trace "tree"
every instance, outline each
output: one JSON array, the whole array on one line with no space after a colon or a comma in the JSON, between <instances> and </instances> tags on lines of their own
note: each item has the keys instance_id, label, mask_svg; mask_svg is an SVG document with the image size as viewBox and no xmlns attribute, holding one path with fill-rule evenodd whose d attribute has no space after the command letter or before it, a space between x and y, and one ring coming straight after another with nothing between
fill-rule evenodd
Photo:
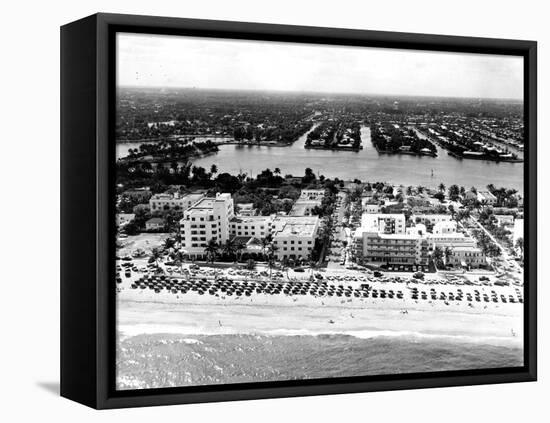
<instances>
[{"instance_id":1,"label":"tree","mask_svg":"<svg viewBox=\"0 0 550 423\"><path fill-rule=\"evenodd\" d=\"M212 164L210 169L210 173L213 175L214 175L218 172L218 168L217 167L215 164Z\"/></svg>"},{"instance_id":2,"label":"tree","mask_svg":"<svg viewBox=\"0 0 550 423\"><path fill-rule=\"evenodd\" d=\"M306 184L311 182L315 180L316 178L316 177L311 168L306 168L304 177L302 178L302 182Z\"/></svg>"},{"instance_id":3,"label":"tree","mask_svg":"<svg viewBox=\"0 0 550 423\"><path fill-rule=\"evenodd\" d=\"M236 247L235 243L233 239L228 239L223 245L222 250L223 254L230 258L235 258L236 252Z\"/></svg>"},{"instance_id":4,"label":"tree","mask_svg":"<svg viewBox=\"0 0 550 423\"><path fill-rule=\"evenodd\" d=\"M445 195L444 193L440 191L440 192L435 193L433 197L437 199L441 202L443 202L445 199Z\"/></svg>"},{"instance_id":5,"label":"tree","mask_svg":"<svg viewBox=\"0 0 550 423\"><path fill-rule=\"evenodd\" d=\"M446 266L449 262L450 258L453 254L453 249L450 247L445 247L443 254L444 254L445 262Z\"/></svg>"},{"instance_id":6,"label":"tree","mask_svg":"<svg viewBox=\"0 0 550 423\"><path fill-rule=\"evenodd\" d=\"M177 264L178 264L180 270L180 274L184 273L183 272L183 264L185 261L185 255L182 251L176 250L178 251L173 252L171 256L172 260Z\"/></svg>"},{"instance_id":7,"label":"tree","mask_svg":"<svg viewBox=\"0 0 550 423\"><path fill-rule=\"evenodd\" d=\"M155 248L152 249L149 258L149 263L153 263L157 266L155 267L159 267L159 261L162 257L162 253L160 249L155 247Z\"/></svg>"},{"instance_id":8,"label":"tree","mask_svg":"<svg viewBox=\"0 0 550 423\"><path fill-rule=\"evenodd\" d=\"M448 193L450 200L454 201L458 200L460 193L460 188L455 184L454 184L450 186L448 190Z\"/></svg>"},{"instance_id":9,"label":"tree","mask_svg":"<svg viewBox=\"0 0 550 423\"><path fill-rule=\"evenodd\" d=\"M270 234L269 233L266 237L261 239L262 249L263 254L265 259L267 260L267 253L268 249L272 242L272 235Z\"/></svg>"},{"instance_id":10,"label":"tree","mask_svg":"<svg viewBox=\"0 0 550 423\"><path fill-rule=\"evenodd\" d=\"M209 260L213 263L219 251L219 245L214 239L210 239L210 240L205 248L205 251Z\"/></svg>"},{"instance_id":11,"label":"tree","mask_svg":"<svg viewBox=\"0 0 550 423\"><path fill-rule=\"evenodd\" d=\"M441 263L441 262L444 255L443 250L438 246L436 246L432 254L433 259L437 266L438 265Z\"/></svg>"},{"instance_id":12,"label":"tree","mask_svg":"<svg viewBox=\"0 0 550 423\"><path fill-rule=\"evenodd\" d=\"M453 205L452 204L448 206L448 209L450 213L452 218L454 218L454 217L456 213L456 211Z\"/></svg>"},{"instance_id":13,"label":"tree","mask_svg":"<svg viewBox=\"0 0 550 423\"><path fill-rule=\"evenodd\" d=\"M272 270L275 259L275 255L278 249L278 248L274 243L270 243L268 247L267 254L268 258L269 276L270 280L272 275Z\"/></svg>"},{"instance_id":14,"label":"tree","mask_svg":"<svg viewBox=\"0 0 550 423\"><path fill-rule=\"evenodd\" d=\"M287 281L289 279L288 272L290 265L289 259L286 257L284 257L281 263L283 270L287 271L286 272Z\"/></svg>"},{"instance_id":15,"label":"tree","mask_svg":"<svg viewBox=\"0 0 550 423\"><path fill-rule=\"evenodd\" d=\"M165 239L163 246L164 251L170 251L175 245L175 241L173 238L169 237Z\"/></svg>"},{"instance_id":16,"label":"tree","mask_svg":"<svg viewBox=\"0 0 550 423\"><path fill-rule=\"evenodd\" d=\"M458 222L468 219L470 216L470 211L467 209L463 209L465 210L460 210L456 213L455 218L456 221Z\"/></svg>"},{"instance_id":17,"label":"tree","mask_svg":"<svg viewBox=\"0 0 550 423\"><path fill-rule=\"evenodd\" d=\"M439 188L440 192L444 192L446 188L445 184L441 182L439 185Z\"/></svg>"},{"instance_id":18,"label":"tree","mask_svg":"<svg viewBox=\"0 0 550 423\"><path fill-rule=\"evenodd\" d=\"M238 262L242 260L242 255L246 248L246 245L242 242L236 242L235 245L235 251L237 258Z\"/></svg>"}]
</instances>

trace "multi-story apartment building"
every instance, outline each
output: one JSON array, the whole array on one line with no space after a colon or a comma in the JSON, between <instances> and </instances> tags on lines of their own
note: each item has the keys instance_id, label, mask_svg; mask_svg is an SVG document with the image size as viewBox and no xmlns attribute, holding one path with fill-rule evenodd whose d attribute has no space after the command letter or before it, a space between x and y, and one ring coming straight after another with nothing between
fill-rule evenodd
<instances>
[{"instance_id":1,"label":"multi-story apartment building","mask_svg":"<svg viewBox=\"0 0 550 423\"><path fill-rule=\"evenodd\" d=\"M171 210L177 210L184 211L203 198L204 198L204 194L200 193L193 193L182 195L177 192L173 194L163 193L153 195L149 200L150 210L152 213L157 212Z\"/></svg>"},{"instance_id":2,"label":"multi-story apartment building","mask_svg":"<svg viewBox=\"0 0 550 423\"><path fill-rule=\"evenodd\" d=\"M234 216L229 223L231 236L247 237L248 236L260 239L265 238L270 233L272 218L271 216Z\"/></svg>"},{"instance_id":3,"label":"multi-story apartment building","mask_svg":"<svg viewBox=\"0 0 550 423\"><path fill-rule=\"evenodd\" d=\"M230 231L229 222L234 216L233 200L230 194L226 193L218 193L215 198L205 197L200 200L186 210L180 222L181 233L184 240L184 250L190 257L197 258L205 258L205 246L211 239L221 244L227 241L231 235Z\"/></svg>"},{"instance_id":4,"label":"multi-story apartment building","mask_svg":"<svg viewBox=\"0 0 550 423\"><path fill-rule=\"evenodd\" d=\"M478 267L485 264L485 257L476 245L476 241L470 237L456 231L457 226L455 222L447 218L448 215L422 215L418 221L433 224L433 232L428 232L424 223L418 223L413 227L409 227L401 231L401 225L404 220L397 216L391 220L384 219L380 220L378 216L390 216L388 215L374 215L364 214L362 221L362 226L356 230L354 237L353 251L358 262L367 262L391 265L427 265L432 251L437 247L444 249L448 247L453 251L449 264L461 266ZM432 217L432 219L427 219L423 216Z\"/></svg>"},{"instance_id":5,"label":"multi-story apartment building","mask_svg":"<svg viewBox=\"0 0 550 423\"><path fill-rule=\"evenodd\" d=\"M271 227L272 229L273 242L277 249L276 254L279 261L286 258L293 259L299 259L297 258L307 259L313 250L318 233L319 223L320 221L318 216L303 217L283 216L277 216L273 219Z\"/></svg>"},{"instance_id":6,"label":"multi-story apartment building","mask_svg":"<svg viewBox=\"0 0 550 423\"><path fill-rule=\"evenodd\" d=\"M405 234L406 230L406 219L404 214L389 214L367 213L363 213L361 221L361 232L373 232L389 234Z\"/></svg>"},{"instance_id":7,"label":"multi-story apartment building","mask_svg":"<svg viewBox=\"0 0 550 423\"><path fill-rule=\"evenodd\" d=\"M391 265L427 265L429 258L429 245L427 240L421 235L394 234L376 233L369 232L363 234L358 245L359 258L360 257L359 261Z\"/></svg>"}]
</instances>

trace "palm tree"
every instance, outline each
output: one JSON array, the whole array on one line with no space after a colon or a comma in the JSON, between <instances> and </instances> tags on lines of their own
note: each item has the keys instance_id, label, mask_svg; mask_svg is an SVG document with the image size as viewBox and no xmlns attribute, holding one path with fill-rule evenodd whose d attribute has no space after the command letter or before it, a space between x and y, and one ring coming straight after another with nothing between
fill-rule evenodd
<instances>
[{"instance_id":1,"label":"palm tree","mask_svg":"<svg viewBox=\"0 0 550 423\"><path fill-rule=\"evenodd\" d=\"M173 252L171 256L172 260L178 264L180 270L180 274L183 274L183 264L185 260L185 253L179 250Z\"/></svg>"},{"instance_id":2,"label":"palm tree","mask_svg":"<svg viewBox=\"0 0 550 423\"><path fill-rule=\"evenodd\" d=\"M442 259L444 254L442 250L439 246L436 246L432 254L433 259L437 266L437 263L441 262Z\"/></svg>"},{"instance_id":3,"label":"palm tree","mask_svg":"<svg viewBox=\"0 0 550 423\"><path fill-rule=\"evenodd\" d=\"M274 170L274 174L279 175L281 174L281 172L280 168L276 167Z\"/></svg>"},{"instance_id":4,"label":"palm tree","mask_svg":"<svg viewBox=\"0 0 550 423\"><path fill-rule=\"evenodd\" d=\"M176 231L173 235L173 239L175 243L175 248L177 249L181 248L182 240L183 242L183 237L181 233L181 229L179 224L178 226L177 224Z\"/></svg>"},{"instance_id":5,"label":"palm tree","mask_svg":"<svg viewBox=\"0 0 550 423\"><path fill-rule=\"evenodd\" d=\"M212 164L210 169L210 173L213 175L217 173L218 171L218 169L216 165L214 164Z\"/></svg>"},{"instance_id":6,"label":"palm tree","mask_svg":"<svg viewBox=\"0 0 550 423\"><path fill-rule=\"evenodd\" d=\"M229 239L223 244L222 249L222 253L227 256L235 258L236 246L236 245L233 239Z\"/></svg>"},{"instance_id":7,"label":"palm tree","mask_svg":"<svg viewBox=\"0 0 550 423\"><path fill-rule=\"evenodd\" d=\"M162 253L160 249L155 247L155 248L152 249L149 258L149 263L155 263L156 267L159 267L158 261L162 258Z\"/></svg>"},{"instance_id":8,"label":"palm tree","mask_svg":"<svg viewBox=\"0 0 550 423\"><path fill-rule=\"evenodd\" d=\"M449 247L445 247L444 251L445 263L447 265L453 253L453 249Z\"/></svg>"},{"instance_id":9,"label":"palm tree","mask_svg":"<svg viewBox=\"0 0 550 423\"><path fill-rule=\"evenodd\" d=\"M240 261L242 260L242 255L245 249L246 249L246 245L242 242L237 242L235 246L235 251L237 256L237 260Z\"/></svg>"},{"instance_id":10,"label":"palm tree","mask_svg":"<svg viewBox=\"0 0 550 423\"><path fill-rule=\"evenodd\" d=\"M265 259L267 256L267 251L270 244L271 246L272 240L272 236L273 235L269 234L264 238L263 237L261 241L262 247L262 251Z\"/></svg>"},{"instance_id":11,"label":"palm tree","mask_svg":"<svg viewBox=\"0 0 550 423\"><path fill-rule=\"evenodd\" d=\"M164 243L163 245L163 249L166 251L168 251L175 247L175 242L174 238L169 237L167 238L166 238Z\"/></svg>"},{"instance_id":12,"label":"palm tree","mask_svg":"<svg viewBox=\"0 0 550 423\"><path fill-rule=\"evenodd\" d=\"M269 277L271 280L272 272L272 268L274 263L275 255L276 251L277 253L278 248L275 244L271 242L268 247L267 253L268 257Z\"/></svg>"},{"instance_id":13,"label":"palm tree","mask_svg":"<svg viewBox=\"0 0 550 423\"><path fill-rule=\"evenodd\" d=\"M213 263L218 253L219 249L219 245L214 239L210 239L210 240L205 248L205 251L209 260Z\"/></svg>"},{"instance_id":14,"label":"palm tree","mask_svg":"<svg viewBox=\"0 0 550 423\"><path fill-rule=\"evenodd\" d=\"M283 270L287 271L286 272L286 276L287 280L289 279L288 272L290 265L289 259L286 257L284 257L281 263Z\"/></svg>"},{"instance_id":15,"label":"palm tree","mask_svg":"<svg viewBox=\"0 0 550 423\"><path fill-rule=\"evenodd\" d=\"M456 211L453 205L452 204L448 206L448 209L452 217L453 219L456 213Z\"/></svg>"}]
</instances>

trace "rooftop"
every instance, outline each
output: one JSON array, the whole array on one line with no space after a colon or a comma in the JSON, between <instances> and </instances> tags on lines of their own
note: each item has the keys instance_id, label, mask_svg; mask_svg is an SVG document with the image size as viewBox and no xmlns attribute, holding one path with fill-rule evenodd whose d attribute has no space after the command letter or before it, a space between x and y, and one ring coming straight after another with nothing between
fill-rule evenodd
<instances>
[{"instance_id":1,"label":"rooftop","mask_svg":"<svg viewBox=\"0 0 550 423\"><path fill-rule=\"evenodd\" d=\"M277 216L274 222L275 232L275 237L280 236L312 237L315 235L319 222L318 216Z\"/></svg>"},{"instance_id":2,"label":"rooftop","mask_svg":"<svg viewBox=\"0 0 550 423\"><path fill-rule=\"evenodd\" d=\"M233 223L248 223L262 221L267 222L271 220L271 216L234 216L236 217L231 218L230 222Z\"/></svg>"}]
</instances>

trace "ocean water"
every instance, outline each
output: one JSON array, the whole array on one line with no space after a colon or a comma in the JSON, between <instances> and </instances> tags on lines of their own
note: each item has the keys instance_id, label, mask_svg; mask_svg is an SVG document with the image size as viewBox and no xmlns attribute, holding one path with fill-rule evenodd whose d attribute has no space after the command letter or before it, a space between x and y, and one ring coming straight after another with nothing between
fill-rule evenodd
<instances>
[{"instance_id":1,"label":"ocean water","mask_svg":"<svg viewBox=\"0 0 550 423\"><path fill-rule=\"evenodd\" d=\"M261 335L206 335L196 336L172 334L145 334L120 338L117 351L117 389L138 389L270 381L277 381L388 374L523 366L523 349L518 346L491 345L468 340L443 338L406 336L380 336L363 338L349 335L334 334L326 335L271 336Z\"/></svg>"}]
</instances>

